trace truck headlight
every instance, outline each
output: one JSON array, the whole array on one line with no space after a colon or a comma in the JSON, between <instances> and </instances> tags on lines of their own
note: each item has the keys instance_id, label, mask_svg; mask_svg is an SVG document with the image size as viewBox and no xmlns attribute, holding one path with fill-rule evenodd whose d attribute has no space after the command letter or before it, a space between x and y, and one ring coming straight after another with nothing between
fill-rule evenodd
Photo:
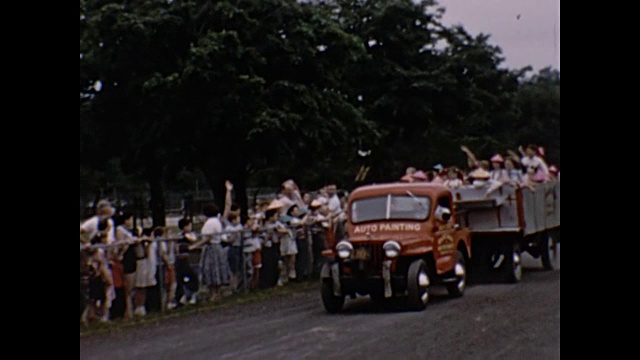
<instances>
[{"instance_id":1,"label":"truck headlight","mask_svg":"<svg viewBox=\"0 0 640 360\"><path fill-rule=\"evenodd\" d=\"M399 243L393 240L391 240L384 243L383 247L386 257L390 258L394 258L398 256L400 254L401 246Z\"/></svg>"},{"instance_id":2,"label":"truck headlight","mask_svg":"<svg viewBox=\"0 0 640 360\"><path fill-rule=\"evenodd\" d=\"M336 245L336 249L338 256L342 259L346 259L351 257L353 253L354 250L352 244L347 241L341 241Z\"/></svg>"}]
</instances>

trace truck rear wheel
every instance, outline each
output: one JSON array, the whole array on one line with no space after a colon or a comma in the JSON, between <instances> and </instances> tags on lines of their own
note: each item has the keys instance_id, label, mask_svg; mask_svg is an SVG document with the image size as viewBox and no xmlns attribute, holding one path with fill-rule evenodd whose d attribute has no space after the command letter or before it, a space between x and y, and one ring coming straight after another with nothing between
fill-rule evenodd
<instances>
[{"instance_id":1,"label":"truck rear wheel","mask_svg":"<svg viewBox=\"0 0 640 360\"><path fill-rule=\"evenodd\" d=\"M454 283L447 284L447 291L451 297L459 297L463 296L464 291L466 287L467 279L467 272L465 260L464 256L459 250L457 253L456 264L454 268L454 273L456 277L457 281Z\"/></svg>"},{"instance_id":2,"label":"truck rear wheel","mask_svg":"<svg viewBox=\"0 0 640 360\"><path fill-rule=\"evenodd\" d=\"M539 238L539 245L541 257L542 265L545 270L554 270L557 266L558 257L557 252L557 243L551 233L546 233Z\"/></svg>"},{"instance_id":3,"label":"truck rear wheel","mask_svg":"<svg viewBox=\"0 0 640 360\"><path fill-rule=\"evenodd\" d=\"M424 260L415 260L409 267L407 278L407 287L408 297L407 301L409 310L423 310L427 305L429 298L429 291L430 281L427 270L426 264Z\"/></svg>"}]
</instances>

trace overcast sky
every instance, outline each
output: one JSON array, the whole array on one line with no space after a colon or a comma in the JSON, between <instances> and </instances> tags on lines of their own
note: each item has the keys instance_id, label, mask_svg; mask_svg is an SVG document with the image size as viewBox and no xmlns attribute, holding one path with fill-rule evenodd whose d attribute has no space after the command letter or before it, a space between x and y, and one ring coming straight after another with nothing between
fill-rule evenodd
<instances>
[{"instance_id":1,"label":"overcast sky","mask_svg":"<svg viewBox=\"0 0 640 360\"><path fill-rule=\"evenodd\" d=\"M443 20L446 25L460 24L469 32L475 35L482 33L491 35L489 42L501 48L505 61L502 65L509 68L516 69L531 65L536 72L545 67L549 66L560 71L560 0L437 0L440 5L446 9Z\"/></svg>"}]
</instances>

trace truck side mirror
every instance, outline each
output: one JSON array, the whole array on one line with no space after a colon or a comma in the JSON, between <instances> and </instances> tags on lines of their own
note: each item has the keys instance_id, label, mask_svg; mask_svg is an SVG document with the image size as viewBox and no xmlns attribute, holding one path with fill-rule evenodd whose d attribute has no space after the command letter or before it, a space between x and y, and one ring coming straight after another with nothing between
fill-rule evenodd
<instances>
[{"instance_id":1,"label":"truck side mirror","mask_svg":"<svg viewBox=\"0 0 640 360\"><path fill-rule=\"evenodd\" d=\"M438 206L435 211L435 215L437 219L444 222L448 222L451 218L451 212L449 208Z\"/></svg>"}]
</instances>

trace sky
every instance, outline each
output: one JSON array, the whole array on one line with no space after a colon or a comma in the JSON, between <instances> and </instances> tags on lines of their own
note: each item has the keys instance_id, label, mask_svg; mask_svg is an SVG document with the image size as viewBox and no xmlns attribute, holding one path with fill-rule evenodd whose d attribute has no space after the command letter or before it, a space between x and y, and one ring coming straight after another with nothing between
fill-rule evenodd
<instances>
[{"instance_id":1,"label":"sky","mask_svg":"<svg viewBox=\"0 0 640 360\"><path fill-rule=\"evenodd\" d=\"M489 42L493 45L499 46L505 59L502 66L513 69L518 69L528 65L532 66L535 72L548 66L560 71L560 0L437 0L440 5L446 9L442 20L445 25L461 24L470 33L474 35L481 33L490 35Z\"/></svg>"}]
</instances>

